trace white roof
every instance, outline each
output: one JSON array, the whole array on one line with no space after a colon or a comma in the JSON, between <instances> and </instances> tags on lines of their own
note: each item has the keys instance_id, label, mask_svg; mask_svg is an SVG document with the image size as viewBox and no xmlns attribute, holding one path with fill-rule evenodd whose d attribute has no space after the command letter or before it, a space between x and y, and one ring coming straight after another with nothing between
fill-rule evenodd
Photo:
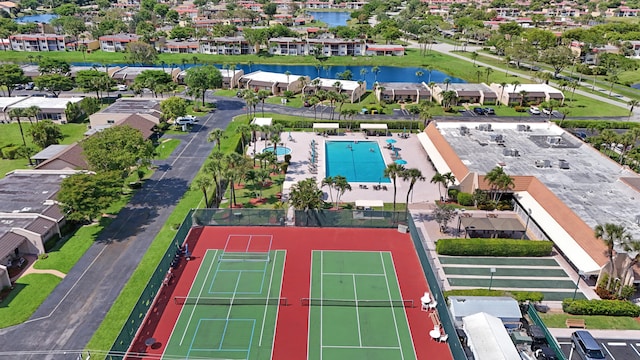
<instances>
[{"instance_id":1,"label":"white roof","mask_svg":"<svg viewBox=\"0 0 640 360\"><path fill-rule=\"evenodd\" d=\"M520 92L524 90L528 93L540 92L549 93L558 93L562 94L561 91L549 85L545 84L520 84L515 88L515 92ZM514 93L514 85L510 84L506 84L504 88L505 92L510 93Z\"/></svg>"},{"instance_id":2,"label":"white roof","mask_svg":"<svg viewBox=\"0 0 640 360\"><path fill-rule=\"evenodd\" d=\"M434 166L439 173L443 174L451 172L451 170L447 163L441 155L439 151L430 139L426 133L422 132L417 135L417 136L421 144L425 150L434 165ZM459 184L460 179L459 181L456 177L456 183Z\"/></svg>"},{"instance_id":3,"label":"white roof","mask_svg":"<svg viewBox=\"0 0 640 360\"><path fill-rule=\"evenodd\" d=\"M15 103L23 100L27 98L26 96L19 96L15 97L0 97L0 108L3 108L7 106L11 105Z\"/></svg>"},{"instance_id":4,"label":"white roof","mask_svg":"<svg viewBox=\"0 0 640 360\"><path fill-rule=\"evenodd\" d=\"M313 128L316 129L338 129L339 127L339 123L313 123Z\"/></svg>"},{"instance_id":5,"label":"white roof","mask_svg":"<svg viewBox=\"0 0 640 360\"><path fill-rule=\"evenodd\" d=\"M482 312L462 318L463 322L464 330L467 335L467 342L474 355L476 360L521 360L517 350L510 337L501 320L488 314Z\"/></svg>"},{"instance_id":6,"label":"white roof","mask_svg":"<svg viewBox=\"0 0 640 360\"><path fill-rule=\"evenodd\" d=\"M252 122L252 124L255 124L261 126L271 126L273 118L260 118L256 117Z\"/></svg>"},{"instance_id":7,"label":"white roof","mask_svg":"<svg viewBox=\"0 0 640 360\"><path fill-rule=\"evenodd\" d=\"M384 130L388 129L387 124L375 123L376 124L368 123L361 123L360 126L361 129L380 130Z\"/></svg>"},{"instance_id":8,"label":"white roof","mask_svg":"<svg viewBox=\"0 0 640 360\"><path fill-rule=\"evenodd\" d=\"M510 297L471 296L450 296L449 299L451 311L453 315L456 319L463 318L467 316L482 312L495 316L503 320L511 320L515 319L519 320L522 316L517 301Z\"/></svg>"},{"instance_id":9,"label":"white roof","mask_svg":"<svg viewBox=\"0 0 640 360\"><path fill-rule=\"evenodd\" d=\"M531 216L535 218L536 222L542 226L546 232L553 235L553 242L571 262L580 271L587 275L598 275L601 268L596 262L553 217L545 210L543 206L539 203L527 192L517 192L518 200L525 209L531 209Z\"/></svg>"},{"instance_id":10,"label":"white roof","mask_svg":"<svg viewBox=\"0 0 640 360\"><path fill-rule=\"evenodd\" d=\"M270 72L260 71L257 71L247 74L242 77L244 79L249 79L257 81L269 82L274 83L287 83L297 81L301 77L307 78L306 76L295 74L286 75L281 73Z\"/></svg>"},{"instance_id":11,"label":"white roof","mask_svg":"<svg viewBox=\"0 0 640 360\"><path fill-rule=\"evenodd\" d=\"M28 108L32 106L37 106L43 109L56 109L65 110L68 103L76 103L82 100L82 97L60 98L36 97L31 97L12 105L10 105L9 108Z\"/></svg>"},{"instance_id":12,"label":"white roof","mask_svg":"<svg viewBox=\"0 0 640 360\"><path fill-rule=\"evenodd\" d=\"M358 207L383 207L384 205L383 201L381 200L356 200L355 204L357 208Z\"/></svg>"},{"instance_id":13,"label":"white roof","mask_svg":"<svg viewBox=\"0 0 640 360\"><path fill-rule=\"evenodd\" d=\"M341 84L341 88L346 91L352 91L358 88L360 85L357 81L347 80L334 79L322 78L317 78L313 80L319 80L319 86L333 88L335 83L338 82Z\"/></svg>"}]
</instances>

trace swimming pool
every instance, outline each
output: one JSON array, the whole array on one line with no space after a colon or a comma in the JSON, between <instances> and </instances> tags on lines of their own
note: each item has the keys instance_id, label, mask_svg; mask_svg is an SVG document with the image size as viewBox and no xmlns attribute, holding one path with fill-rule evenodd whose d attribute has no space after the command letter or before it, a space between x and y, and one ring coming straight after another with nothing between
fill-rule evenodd
<instances>
[{"instance_id":1,"label":"swimming pool","mask_svg":"<svg viewBox=\"0 0 640 360\"><path fill-rule=\"evenodd\" d=\"M291 153L291 149L287 147L282 146L278 146L276 149L276 155L280 156L281 155L286 155ZM262 150L263 153L268 152L272 152L274 151L274 147L272 146L268 147L267 147Z\"/></svg>"},{"instance_id":2,"label":"swimming pool","mask_svg":"<svg viewBox=\"0 0 640 360\"><path fill-rule=\"evenodd\" d=\"M328 141L325 143L326 165L326 176L333 176L340 175L346 177L349 182L375 182L390 183L390 179L382 176L386 166L377 142L371 141Z\"/></svg>"}]
</instances>

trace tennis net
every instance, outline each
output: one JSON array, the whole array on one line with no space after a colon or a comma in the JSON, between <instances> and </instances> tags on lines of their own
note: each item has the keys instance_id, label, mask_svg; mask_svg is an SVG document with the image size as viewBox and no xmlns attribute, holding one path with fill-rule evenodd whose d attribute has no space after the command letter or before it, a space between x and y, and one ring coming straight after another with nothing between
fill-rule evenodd
<instances>
[{"instance_id":1,"label":"tennis net","mask_svg":"<svg viewBox=\"0 0 640 360\"><path fill-rule=\"evenodd\" d=\"M307 298L301 298L300 301L302 306L338 306L369 307L406 307L410 308L414 307L414 300L371 300L357 299L359 300L351 299L329 299Z\"/></svg>"},{"instance_id":2,"label":"tennis net","mask_svg":"<svg viewBox=\"0 0 640 360\"><path fill-rule=\"evenodd\" d=\"M269 262L270 260L270 256L269 252L223 252L218 258L218 262L242 262L246 261Z\"/></svg>"},{"instance_id":3,"label":"tennis net","mask_svg":"<svg viewBox=\"0 0 640 360\"><path fill-rule=\"evenodd\" d=\"M253 305L274 305L285 306L289 304L287 298L237 298L239 297L231 298L209 297L193 297L175 296L174 299L175 304L180 305Z\"/></svg>"}]
</instances>

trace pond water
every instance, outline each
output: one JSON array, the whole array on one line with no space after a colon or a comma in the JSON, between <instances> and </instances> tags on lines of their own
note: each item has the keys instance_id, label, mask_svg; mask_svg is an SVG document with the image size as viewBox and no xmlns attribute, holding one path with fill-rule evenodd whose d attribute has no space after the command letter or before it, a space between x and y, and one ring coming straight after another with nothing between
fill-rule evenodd
<instances>
[{"instance_id":1,"label":"pond water","mask_svg":"<svg viewBox=\"0 0 640 360\"><path fill-rule=\"evenodd\" d=\"M640 89L640 83L636 83L636 84L631 85L631 87L636 89Z\"/></svg>"},{"instance_id":2,"label":"pond water","mask_svg":"<svg viewBox=\"0 0 640 360\"><path fill-rule=\"evenodd\" d=\"M346 11L340 12L329 12L311 11L307 11L308 14L314 17L314 19L325 23L330 27L342 26L346 26L349 19L350 19L351 13Z\"/></svg>"},{"instance_id":3,"label":"pond water","mask_svg":"<svg viewBox=\"0 0 640 360\"><path fill-rule=\"evenodd\" d=\"M441 83L447 78L451 79L451 83L467 83L463 80L449 75L433 69L430 76L428 71L424 68L414 67L402 67L380 66L377 76L372 72L372 66L330 66L317 68L311 65L285 65L263 64L254 64L250 66L246 64L239 64L236 68L244 70L245 74L259 70L269 72L284 73L288 71L294 76L308 76L312 79L318 77L333 79L339 79L338 74L343 73L347 70L351 71L353 81L366 81L367 89L372 89L374 82L408 82L412 83L421 82L429 83L431 81L437 83ZM82 66L102 66L101 64L85 63L73 63L73 65ZM127 64L112 64L109 66L131 66ZM424 74L419 77L415 75L419 70ZM186 68L193 67L193 64L186 64ZM175 66L181 66L177 65L167 64L166 67ZM153 67L161 68L161 66L157 65ZM216 66L221 69L221 64Z\"/></svg>"},{"instance_id":4,"label":"pond water","mask_svg":"<svg viewBox=\"0 0 640 360\"><path fill-rule=\"evenodd\" d=\"M16 22L21 23L33 23L35 22L40 23L44 23L48 24L49 23L54 19L58 17L58 15L52 14L40 14L38 15L32 15L28 16L20 17L16 19Z\"/></svg>"}]
</instances>

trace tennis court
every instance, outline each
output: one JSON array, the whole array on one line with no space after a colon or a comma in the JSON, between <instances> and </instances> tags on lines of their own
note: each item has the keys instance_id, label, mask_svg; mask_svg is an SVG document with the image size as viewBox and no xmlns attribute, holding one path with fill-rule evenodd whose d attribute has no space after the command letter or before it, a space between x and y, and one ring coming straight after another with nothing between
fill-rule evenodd
<instances>
[{"instance_id":1,"label":"tennis court","mask_svg":"<svg viewBox=\"0 0 640 360\"><path fill-rule=\"evenodd\" d=\"M310 306L310 324L317 324L309 327L309 359L387 359L415 359L416 357L404 307L413 307L413 300L403 300L396 275L393 259L390 252L367 251L313 251L312 262L310 298L301 300L303 304Z\"/></svg>"},{"instance_id":2,"label":"tennis court","mask_svg":"<svg viewBox=\"0 0 640 360\"><path fill-rule=\"evenodd\" d=\"M230 235L224 249L211 249L206 251L187 297L174 296L173 301L183 307L163 355L163 359L271 359L277 314L279 306L287 304L287 299L280 298L280 294L286 251L270 251L270 238L247 235ZM255 251L255 246L249 245L259 243L259 251Z\"/></svg>"}]
</instances>

